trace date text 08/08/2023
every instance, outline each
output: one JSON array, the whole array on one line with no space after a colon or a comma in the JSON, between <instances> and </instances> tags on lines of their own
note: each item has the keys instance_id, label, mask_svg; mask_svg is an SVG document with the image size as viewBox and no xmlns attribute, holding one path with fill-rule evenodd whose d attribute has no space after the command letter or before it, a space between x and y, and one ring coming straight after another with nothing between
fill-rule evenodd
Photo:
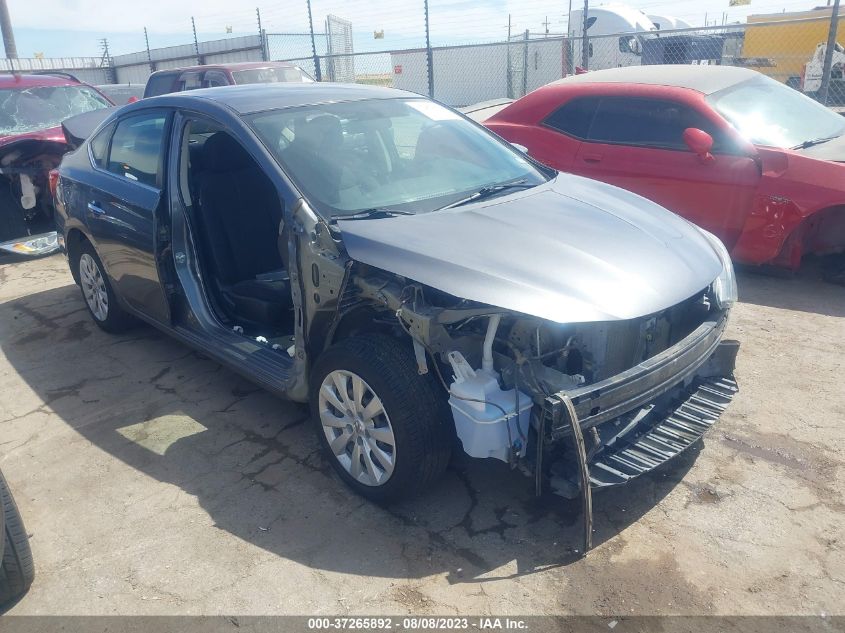
<instances>
[{"instance_id":1,"label":"date text 08/08/2023","mask_svg":"<svg viewBox=\"0 0 845 633\"><path fill-rule=\"evenodd\" d=\"M389 617L328 617L308 618L308 630L390 630L405 631L420 630L460 630L465 629L488 630L528 630L526 621L518 618L480 617L473 618L459 617L417 617L407 616L400 620Z\"/></svg>"}]
</instances>

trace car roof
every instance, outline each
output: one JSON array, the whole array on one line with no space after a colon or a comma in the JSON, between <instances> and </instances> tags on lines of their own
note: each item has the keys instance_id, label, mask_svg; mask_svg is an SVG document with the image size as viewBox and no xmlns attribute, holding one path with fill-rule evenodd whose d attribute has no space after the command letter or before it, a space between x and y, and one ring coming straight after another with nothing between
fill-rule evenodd
<instances>
[{"instance_id":1,"label":"car roof","mask_svg":"<svg viewBox=\"0 0 845 633\"><path fill-rule=\"evenodd\" d=\"M558 80L549 84L557 86L596 83L621 83L679 87L698 91L704 94L710 94L761 75L756 71L747 68L713 65L642 65L592 71Z\"/></svg>"},{"instance_id":2,"label":"car roof","mask_svg":"<svg viewBox=\"0 0 845 633\"><path fill-rule=\"evenodd\" d=\"M252 62L236 62L189 66L170 69L166 69L157 71L151 74L162 74L179 73L189 71L218 70L228 70L232 71L253 69L260 68L295 68L296 66L287 62L265 61L254 61Z\"/></svg>"},{"instance_id":3,"label":"car roof","mask_svg":"<svg viewBox=\"0 0 845 633\"><path fill-rule=\"evenodd\" d=\"M215 102L224 105L241 114L246 114L275 109L333 102L355 101L375 99L420 98L418 94L396 89L360 84L332 83L327 82L301 83L280 83L248 84L199 89L183 92L171 93L142 100L145 105L160 104L164 106L187 107L198 100Z\"/></svg>"},{"instance_id":4,"label":"car roof","mask_svg":"<svg viewBox=\"0 0 845 633\"><path fill-rule=\"evenodd\" d=\"M35 74L0 73L0 88L24 88L40 86L51 86L80 85L80 82L63 75Z\"/></svg>"}]
</instances>

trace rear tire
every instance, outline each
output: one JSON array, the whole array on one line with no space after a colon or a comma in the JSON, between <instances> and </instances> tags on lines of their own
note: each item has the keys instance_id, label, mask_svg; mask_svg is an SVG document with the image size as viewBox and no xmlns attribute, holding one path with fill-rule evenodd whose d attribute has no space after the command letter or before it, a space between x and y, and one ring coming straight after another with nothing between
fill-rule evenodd
<instances>
[{"instance_id":1,"label":"rear tire","mask_svg":"<svg viewBox=\"0 0 845 633\"><path fill-rule=\"evenodd\" d=\"M119 333L127 330L135 324L135 320L120 304L114 291L100 259L91 243L86 241L81 246L77 257L74 263L85 304L94 322L103 330L110 333Z\"/></svg>"},{"instance_id":2,"label":"rear tire","mask_svg":"<svg viewBox=\"0 0 845 633\"><path fill-rule=\"evenodd\" d=\"M449 462L453 436L446 400L432 376L419 374L409 340L401 341L385 335L365 335L344 340L326 351L316 362L310 382L310 402L315 429L327 458L343 481L361 496L378 503L387 503L411 497L426 490L441 476Z\"/></svg>"},{"instance_id":3,"label":"rear tire","mask_svg":"<svg viewBox=\"0 0 845 633\"><path fill-rule=\"evenodd\" d=\"M19 512L2 472L0 472L0 502L4 518L4 528L3 532L4 544L2 551L3 556L0 562L0 605L7 603L20 597L28 590L34 579L34 565L26 531Z\"/></svg>"}]
</instances>

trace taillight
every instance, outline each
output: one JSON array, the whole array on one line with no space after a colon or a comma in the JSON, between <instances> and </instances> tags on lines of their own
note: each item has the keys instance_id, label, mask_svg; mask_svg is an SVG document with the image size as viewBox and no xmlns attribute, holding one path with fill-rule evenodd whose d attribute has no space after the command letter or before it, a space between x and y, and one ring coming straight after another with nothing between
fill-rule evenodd
<instances>
[{"instance_id":1,"label":"taillight","mask_svg":"<svg viewBox=\"0 0 845 633\"><path fill-rule=\"evenodd\" d=\"M54 200L56 199L57 188L59 179L59 173L57 169L53 169L49 171L48 179L50 192Z\"/></svg>"}]
</instances>

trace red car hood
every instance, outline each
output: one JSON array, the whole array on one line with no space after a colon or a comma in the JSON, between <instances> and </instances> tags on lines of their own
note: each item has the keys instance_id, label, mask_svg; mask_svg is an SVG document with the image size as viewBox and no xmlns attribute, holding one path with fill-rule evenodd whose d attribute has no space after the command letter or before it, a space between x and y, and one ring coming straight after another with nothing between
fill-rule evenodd
<instances>
[{"instance_id":1,"label":"red car hood","mask_svg":"<svg viewBox=\"0 0 845 633\"><path fill-rule=\"evenodd\" d=\"M0 148L22 140L33 140L50 141L62 143L66 142L61 126L48 128L25 133L5 136L0 136Z\"/></svg>"}]
</instances>

